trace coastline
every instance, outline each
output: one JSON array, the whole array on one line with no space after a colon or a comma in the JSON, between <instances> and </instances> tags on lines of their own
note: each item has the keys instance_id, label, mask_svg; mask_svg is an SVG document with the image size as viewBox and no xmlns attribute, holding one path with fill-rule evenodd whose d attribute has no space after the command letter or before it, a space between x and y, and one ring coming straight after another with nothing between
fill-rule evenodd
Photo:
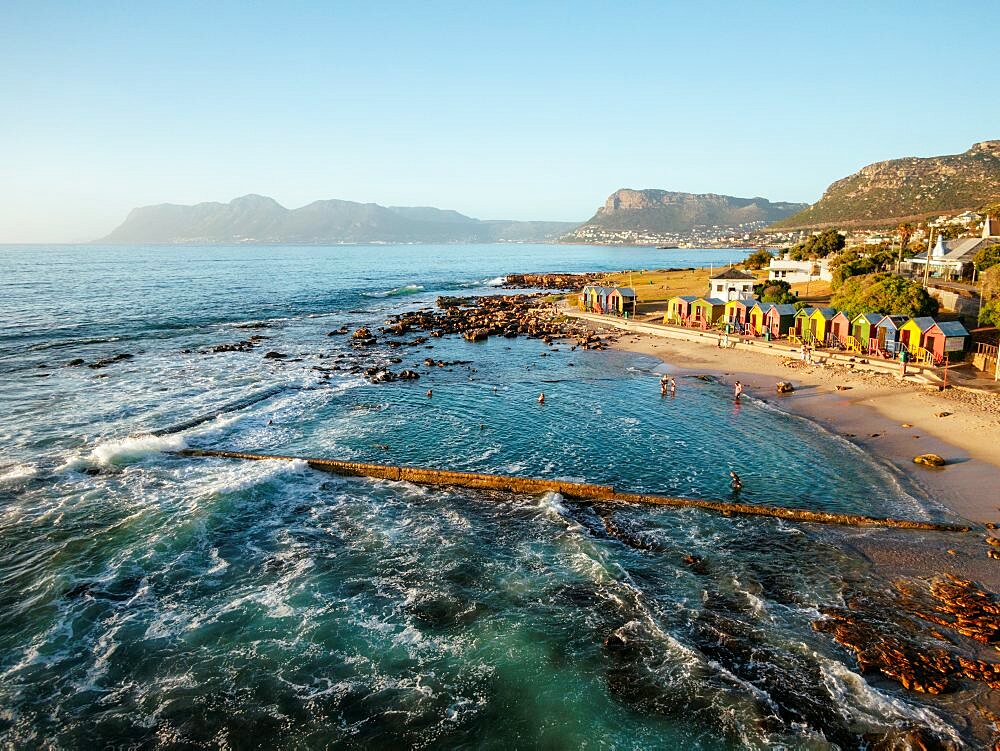
<instances>
[{"instance_id":1,"label":"coastline","mask_svg":"<svg viewBox=\"0 0 1000 751\"><path fill-rule=\"evenodd\" d=\"M670 372L683 376L710 375L725 383L743 382L746 393L786 412L811 421L894 467L904 482L945 511L974 523L978 528L964 535L850 534L850 546L867 559L877 571L890 577L945 572L979 581L992 588L1000 587L1000 563L987 557L986 535L1000 536L1000 531L983 528L1000 522L1000 397L971 395L962 391L937 392L929 387L900 382L890 375L853 371L839 365L821 364L810 365L749 350L722 350L698 342L658 337L650 334L610 329L617 349L658 358ZM948 462L944 468L927 468L912 463L914 455L936 452ZM778 395L774 387L779 380L793 383L795 392Z\"/></svg>"}]
</instances>

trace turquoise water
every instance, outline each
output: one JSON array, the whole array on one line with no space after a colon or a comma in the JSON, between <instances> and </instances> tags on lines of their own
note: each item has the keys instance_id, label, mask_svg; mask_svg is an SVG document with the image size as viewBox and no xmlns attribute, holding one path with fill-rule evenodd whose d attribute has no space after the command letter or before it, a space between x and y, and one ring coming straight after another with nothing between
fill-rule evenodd
<instances>
[{"instance_id":1,"label":"turquoise water","mask_svg":"<svg viewBox=\"0 0 1000 751\"><path fill-rule=\"evenodd\" d=\"M659 397L659 361L618 352L584 352L534 341L497 339L474 345L448 336L415 346L357 351L346 337L326 335L342 325L378 327L390 313L430 305L438 294L489 294L505 273L704 265L738 259L743 251L666 251L559 246L409 246L312 248L0 248L0 440L0 738L12 746L213 748L396 747L703 748L861 746L863 735L915 723L949 736L956 733L936 709L858 675L851 658L809 627L820 606L840 603L842 583L865 574L860 563L841 550L845 533L763 519L725 519L699 512L578 505L556 495L525 497L334 477L295 464L178 458L167 452L187 445L607 482L624 489L726 499L730 468L742 474L745 501L865 513L932 517L928 503L900 484L895 472L809 423L751 399L736 407L723 384L681 376L676 398ZM350 367L388 364L421 372L420 381L371 385ZM269 337L251 351L209 351L254 335ZM99 369L66 366L78 357L89 363L123 353L133 356ZM462 363L427 369L424 357ZM217 415L191 428L170 430L201 416ZM687 555L704 557L704 569L684 564Z\"/></svg>"}]
</instances>

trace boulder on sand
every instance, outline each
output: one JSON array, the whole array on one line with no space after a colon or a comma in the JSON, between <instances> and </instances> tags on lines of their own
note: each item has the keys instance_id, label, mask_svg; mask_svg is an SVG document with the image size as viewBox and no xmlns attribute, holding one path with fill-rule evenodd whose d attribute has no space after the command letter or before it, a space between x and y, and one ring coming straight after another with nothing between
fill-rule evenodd
<instances>
[{"instance_id":1,"label":"boulder on sand","mask_svg":"<svg viewBox=\"0 0 1000 751\"><path fill-rule=\"evenodd\" d=\"M943 458L936 454L930 453L914 457L913 462L920 465L932 467L943 467L946 463Z\"/></svg>"},{"instance_id":2,"label":"boulder on sand","mask_svg":"<svg viewBox=\"0 0 1000 751\"><path fill-rule=\"evenodd\" d=\"M780 381L776 385L776 390L778 394L791 393L795 390L793 386L790 382Z\"/></svg>"}]
</instances>

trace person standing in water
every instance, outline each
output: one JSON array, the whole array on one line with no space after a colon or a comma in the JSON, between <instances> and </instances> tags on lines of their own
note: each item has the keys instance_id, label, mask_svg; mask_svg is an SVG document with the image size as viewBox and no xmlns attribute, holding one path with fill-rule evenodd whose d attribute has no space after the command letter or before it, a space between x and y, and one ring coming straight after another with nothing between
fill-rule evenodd
<instances>
[{"instance_id":1,"label":"person standing in water","mask_svg":"<svg viewBox=\"0 0 1000 751\"><path fill-rule=\"evenodd\" d=\"M731 470L730 472L731 480L731 486L733 491L737 492L741 490L743 486L741 479L736 472Z\"/></svg>"},{"instance_id":2,"label":"person standing in water","mask_svg":"<svg viewBox=\"0 0 1000 751\"><path fill-rule=\"evenodd\" d=\"M669 385L671 397L675 396L676 392L676 384L675 379L671 376Z\"/></svg>"},{"instance_id":3,"label":"person standing in water","mask_svg":"<svg viewBox=\"0 0 1000 751\"><path fill-rule=\"evenodd\" d=\"M734 387L734 398L736 402L739 402L743 391L743 386L740 381L736 381Z\"/></svg>"},{"instance_id":4,"label":"person standing in water","mask_svg":"<svg viewBox=\"0 0 1000 751\"><path fill-rule=\"evenodd\" d=\"M544 404L545 402L545 397L544 392L541 392L537 400L539 404Z\"/></svg>"}]
</instances>

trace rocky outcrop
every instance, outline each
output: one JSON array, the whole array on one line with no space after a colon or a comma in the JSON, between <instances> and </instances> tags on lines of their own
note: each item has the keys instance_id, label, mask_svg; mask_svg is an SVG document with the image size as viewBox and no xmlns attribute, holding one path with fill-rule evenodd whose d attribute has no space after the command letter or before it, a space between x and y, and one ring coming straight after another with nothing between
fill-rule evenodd
<instances>
[{"instance_id":1,"label":"rocky outcrop","mask_svg":"<svg viewBox=\"0 0 1000 751\"><path fill-rule=\"evenodd\" d=\"M944 459L936 454L928 453L913 457L913 462L920 465L931 467L943 467L946 463Z\"/></svg>"}]
</instances>

